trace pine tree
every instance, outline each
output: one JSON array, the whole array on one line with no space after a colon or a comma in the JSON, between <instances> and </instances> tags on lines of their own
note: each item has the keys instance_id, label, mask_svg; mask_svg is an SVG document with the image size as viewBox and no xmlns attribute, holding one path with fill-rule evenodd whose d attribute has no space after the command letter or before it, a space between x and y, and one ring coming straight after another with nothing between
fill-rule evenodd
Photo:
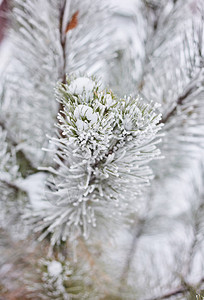
<instances>
[{"instance_id":1,"label":"pine tree","mask_svg":"<svg viewBox=\"0 0 204 300\"><path fill-rule=\"evenodd\" d=\"M204 281L204 212L203 167L204 91L203 1L181 0L136 0L114 6L107 1L75 0L12 0L9 7L10 28L7 46L11 51L8 64L0 68L0 209L1 240L0 245L0 294L3 299L53 299L122 300L195 299L202 296Z\"/></svg>"}]
</instances>

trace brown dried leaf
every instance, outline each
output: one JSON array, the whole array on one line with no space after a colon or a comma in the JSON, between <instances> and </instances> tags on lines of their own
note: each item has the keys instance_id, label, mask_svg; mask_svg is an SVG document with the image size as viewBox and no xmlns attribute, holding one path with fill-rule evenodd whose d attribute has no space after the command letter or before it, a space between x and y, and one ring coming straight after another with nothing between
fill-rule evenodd
<instances>
[{"instance_id":1,"label":"brown dried leaf","mask_svg":"<svg viewBox=\"0 0 204 300\"><path fill-rule=\"evenodd\" d=\"M78 24L78 17L79 11L76 11L73 15L70 21L67 25L65 32L66 33L70 30L74 29Z\"/></svg>"}]
</instances>

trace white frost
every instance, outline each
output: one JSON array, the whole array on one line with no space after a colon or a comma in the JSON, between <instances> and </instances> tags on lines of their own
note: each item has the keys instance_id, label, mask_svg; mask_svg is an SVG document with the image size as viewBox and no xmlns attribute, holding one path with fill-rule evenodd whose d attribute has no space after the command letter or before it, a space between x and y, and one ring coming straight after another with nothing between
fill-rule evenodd
<instances>
[{"instance_id":1,"label":"white frost","mask_svg":"<svg viewBox=\"0 0 204 300\"><path fill-rule=\"evenodd\" d=\"M76 122L76 127L77 125L78 130L82 131L87 129L88 128L88 124L83 121L78 119Z\"/></svg>"},{"instance_id":2,"label":"white frost","mask_svg":"<svg viewBox=\"0 0 204 300\"><path fill-rule=\"evenodd\" d=\"M82 95L84 91L85 93L88 98L92 96L93 94L93 90L95 83L91 79L84 77L80 77L72 81L69 87L69 91L73 94L77 94Z\"/></svg>"},{"instance_id":3,"label":"white frost","mask_svg":"<svg viewBox=\"0 0 204 300\"><path fill-rule=\"evenodd\" d=\"M60 262L56 261L51 261L53 262L50 262L47 268L48 270L49 275L53 277L55 277L59 276L62 272L63 268L62 270L62 266Z\"/></svg>"},{"instance_id":4,"label":"white frost","mask_svg":"<svg viewBox=\"0 0 204 300\"><path fill-rule=\"evenodd\" d=\"M29 176L25 179L21 179L16 182L19 187L26 191L29 197L31 204L34 209L41 209L46 208L51 206L51 204L47 201L43 201L44 195L45 184L47 176L47 174L43 172L39 172L37 173Z\"/></svg>"},{"instance_id":5,"label":"white frost","mask_svg":"<svg viewBox=\"0 0 204 300\"><path fill-rule=\"evenodd\" d=\"M108 108L113 104L113 100L111 95L109 93L106 97L106 104Z\"/></svg>"},{"instance_id":6,"label":"white frost","mask_svg":"<svg viewBox=\"0 0 204 300\"><path fill-rule=\"evenodd\" d=\"M132 118L128 118L128 116L124 121L123 123L124 127L127 131L129 131L133 129L133 123L131 119Z\"/></svg>"},{"instance_id":7,"label":"white frost","mask_svg":"<svg viewBox=\"0 0 204 300\"><path fill-rule=\"evenodd\" d=\"M75 119L81 119L81 117L86 117L87 120L92 124L97 122L98 118L97 114L92 111L94 110L90 107L86 105L78 105L75 110L74 112L74 116L77 118ZM80 120L76 120L78 121L75 123L81 124L81 122L78 122Z\"/></svg>"}]
</instances>

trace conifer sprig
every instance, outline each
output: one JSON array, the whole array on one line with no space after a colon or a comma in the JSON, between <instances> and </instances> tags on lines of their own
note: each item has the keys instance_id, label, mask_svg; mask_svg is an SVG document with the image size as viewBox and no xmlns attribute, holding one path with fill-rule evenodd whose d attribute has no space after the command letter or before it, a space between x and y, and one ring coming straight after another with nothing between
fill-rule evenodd
<instances>
[{"instance_id":1,"label":"conifer sprig","mask_svg":"<svg viewBox=\"0 0 204 300\"><path fill-rule=\"evenodd\" d=\"M91 227L95 227L97 223L97 215L103 216L107 214L109 219L122 214L126 216L137 209L137 197L154 176L148 164L153 159L158 158L160 152L155 145L159 142L157 135L162 126L158 124L162 116L155 112L157 105L153 104L144 104L140 98L135 99L131 97L119 99L109 90L101 89L101 83L91 77L73 77L64 84L59 84L57 88L57 99L61 102L64 109L58 116L59 122L57 126L62 133L62 137L50 139L54 149L55 162L59 168L47 168L55 176L49 180L47 198L53 205L52 209L42 213L43 222L38 225L38 230L45 230L42 237L52 232L52 244L81 235L86 238L90 235Z\"/></svg>"}]
</instances>

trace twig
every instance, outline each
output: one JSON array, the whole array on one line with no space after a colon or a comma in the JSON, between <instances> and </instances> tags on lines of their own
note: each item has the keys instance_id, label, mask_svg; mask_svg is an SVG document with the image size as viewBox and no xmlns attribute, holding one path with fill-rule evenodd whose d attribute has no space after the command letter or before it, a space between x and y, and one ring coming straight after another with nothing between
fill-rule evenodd
<instances>
[{"instance_id":1,"label":"twig","mask_svg":"<svg viewBox=\"0 0 204 300\"><path fill-rule=\"evenodd\" d=\"M164 295L154 297L152 298L148 298L144 300L160 300L167 299L173 296L179 295L180 294L184 294L182 293L187 292L189 291L189 287L185 286L181 286L176 288L175 289L163 294Z\"/></svg>"},{"instance_id":2,"label":"twig","mask_svg":"<svg viewBox=\"0 0 204 300\"><path fill-rule=\"evenodd\" d=\"M145 221L145 219L141 219L135 227L135 230L132 243L128 254L125 263L122 273L120 281L120 286L121 288L123 284L126 280L131 264L132 260L134 256L135 252L138 242L138 241L141 236L143 232Z\"/></svg>"},{"instance_id":3,"label":"twig","mask_svg":"<svg viewBox=\"0 0 204 300\"><path fill-rule=\"evenodd\" d=\"M61 79L63 84L67 83L66 82L66 30L65 32L63 27L64 21L63 23L64 19L66 4L66 0L64 0L64 2L60 12L60 20L59 24L60 28L59 27L60 35L60 41L62 49L62 67L59 75ZM62 114L62 113L64 109L62 102L59 103L58 114ZM62 131L63 130L59 130L60 135L63 139Z\"/></svg>"},{"instance_id":4,"label":"twig","mask_svg":"<svg viewBox=\"0 0 204 300\"><path fill-rule=\"evenodd\" d=\"M183 101L190 95L195 91L195 86L191 86L185 91L187 92L183 93L180 97L179 96L173 108L166 116L161 119L159 123L167 123L167 121L171 118L169 117L173 116L176 111L178 106L183 104Z\"/></svg>"},{"instance_id":5,"label":"twig","mask_svg":"<svg viewBox=\"0 0 204 300\"><path fill-rule=\"evenodd\" d=\"M62 49L62 67L59 75L61 79L63 84L67 83L66 82L66 64L67 60L66 53L66 42L67 34L68 32L76 27L78 23L78 16L79 12L77 11L74 13L70 21L64 20L64 19L66 16L65 12L66 8L67 0L64 0L60 13L60 20L59 24L60 28L59 27L60 35L60 41ZM64 108L62 102L60 102L59 105L58 113L61 114L64 110ZM60 134L63 139L64 137L62 134L62 132L60 129ZM64 24L66 24L65 28L64 29Z\"/></svg>"},{"instance_id":6,"label":"twig","mask_svg":"<svg viewBox=\"0 0 204 300\"><path fill-rule=\"evenodd\" d=\"M60 14L60 24L59 22L60 28L60 41L62 49L62 57L63 61L62 68L60 74L61 79L62 77L62 83L65 83L66 81L66 32L64 32L63 27L63 22L65 10L66 4L66 0L64 0L63 6L62 6Z\"/></svg>"},{"instance_id":7,"label":"twig","mask_svg":"<svg viewBox=\"0 0 204 300\"><path fill-rule=\"evenodd\" d=\"M24 190L14 183L12 182L10 182L6 180L0 179L0 183L2 183L8 187L13 189L14 191L15 189L15 192L21 191L26 192Z\"/></svg>"},{"instance_id":8,"label":"twig","mask_svg":"<svg viewBox=\"0 0 204 300\"><path fill-rule=\"evenodd\" d=\"M67 0L64 0L60 13L60 20L59 24L60 28L59 27L60 35L60 41L62 49L62 59L63 59L62 63L62 67L60 73L60 78L62 79L62 83L66 84L66 64L67 60L66 53L66 41L68 32L73 29L78 25L78 17L79 11L76 11L72 16L70 20L66 20L65 18L67 17L65 12L67 3Z\"/></svg>"},{"instance_id":9,"label":"twig","mask_svg":"<svg viewBox=\"0 0 204 300\"><path fill-rule=\"evenodd\" d=\"M196 290L191 286L189 285L184 282L184 284L172 290L167 292L160 296L152 297L154 298L148 298L144 300L161 300L170 298L170 297L185 293L190 292L193 290ZM201 286L204 282L204 276L196 286L197 287Z\"/></svg>"}]
</instances>

